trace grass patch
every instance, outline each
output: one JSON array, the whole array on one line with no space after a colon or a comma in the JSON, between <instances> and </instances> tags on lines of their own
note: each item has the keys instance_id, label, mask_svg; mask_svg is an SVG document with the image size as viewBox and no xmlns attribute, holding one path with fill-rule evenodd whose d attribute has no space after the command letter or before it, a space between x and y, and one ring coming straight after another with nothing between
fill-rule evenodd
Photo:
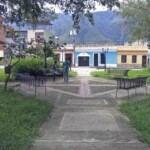
<instances>
[{"instance_id":1,"label":"grass patch","mask_svg":"<svg viewBox=\"0 0 150 150\"><path fill-rule=\"evenodd\" d=\"M38 131L41 126L46 119L48 118L50 113L52 109L52 105L49 103L41 100L35 99L37 98L23 96L17 93L12 90L7 91L9 92L4 92L2 87L0 87L0 138L0 149L3 150L26 150L31 143L33 139L37 134L38 136Z\"/></svg>"},{"instance_id":2,"label":"grass patch","mask_svg":"<svg viewBox=\"0 0 150 150\"><path fill-rule=\"evenodd\" d=\"M144 69L142 70L130 70L128 73L128 77L126 78L134 78L138 76L150 76L150 70ZM108 79L113 79L113 78L107 75L107 71L93 71L95 72L91 72L91 75L94 77L96 77ZM150 83L150 79L148 82Z\"/></svg>"},{"instance_id":3,"label":"grass patch","mask_svg":"<svg viewBox=\"0 0 150 150\"><path fill-rule=\"evenodd\" d=\"M142 70L131 70L128 72L128 76L131 78L134 78L138 76L150 76L150 70L144 69Z\"/></svg>"},{"instance_id":4,"label":"grass patch","mask_svg":"<svg viewBox=\"0 0 150 150\"><path fill-rule=\"evenodd\" d=\"M4 69L2 68L0 68L0 81L4 81L6 77L4 71Z\"/></svg>"},{"instance_id":5,"label":"grass patch","mask_svg":"<svg viewBox=\"0 0 150 150\"><path fill-rule=\"evenodd\" d=\"M92 73L91 71L91 76L99 78L112 79L111 77L107 75L107 71L93 71Z\"/></svg>"},{"instance_id":6,"label":"grass patch","mask_svg":"<svg viewBox=\"0 0 150 150\"><path fill-rule=\"evenodd\" d=\"M77 72L73 71L69 71L69 77L76 77L77 76Z\"/></svg>"},{"instance_id":7,"label":"grass patch","mask_svg":"<svg viewBox=\"0 0 150 150\"><path fill-rule=\"evenodd\" d=\"M6 77L5 73L3 68L0 68L0 79L1 83L3 81L5 81ZM14 81L14 78L11 74L10 79L10 81Z\"/></svg>"},{"instance_id":8,"label":"grass patch","mask_svg":"<svg viewBox=\"0 0 150 150\"><path fill-rule=\"evenodd\" d=\"M150 98L147 99L138 101L127 102L120 105L120 110L126 115L127 115L130 120L131 124L138 130L140 136L143 140L148 142L150 145Z\"/></svg>"}]
</instances>

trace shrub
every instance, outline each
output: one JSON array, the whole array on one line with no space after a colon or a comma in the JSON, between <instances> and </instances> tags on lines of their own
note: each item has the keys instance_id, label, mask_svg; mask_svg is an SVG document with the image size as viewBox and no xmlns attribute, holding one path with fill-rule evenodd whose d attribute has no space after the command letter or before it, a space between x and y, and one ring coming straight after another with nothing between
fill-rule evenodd
<instances>
[{"instance_id":1,"label":"shrub","mask_svg":"<svg viewBox=\"0 0 150 150\"><path fill-rule=\"evenodd\" d=\"M26 59L21 59L19 63L13 68L13 72L14 72L17 73L15 72L21 73L30 72L30 70L35 70L44 66L44 64L43 59L39 58L24 58ZM15 59L14 61L16 61Z\"/></svg>"},{"instance_id":2,"label":"shrub","mask_svg":"<svg viewBox=\"0 0 150 150\"><path fill-rule=\"evenodd\" d=\"M38 70L40 68L44 68L44 59L42 58L38 58L28 57L30 58L21 59L19 63L14 67L12 71L15 73L26 73L34 70ZM47 62L47 66L48 68L52 67L52 65L54 62L54 60L52 59L48 59ZM58 67L62 66L59 62L57 63ZM14 63L18 60L14 60L13 64Z\"/></svg>"},{"instance_id":3,"label":"shrub","mask_svg":"<svg viewBox=\"0 0 150 150\"><path fill-rule=\"evenodd\" d=\"M69 77L76 77L77 76L77 72L74 71L70 71L69 73Z\"/></svg>"},{"instance_id":4,"label":"shrub","mask_svg":"<svg viewBox=\"0 0 150 150\"><path fill-rule=\"evenodd\" d=\"M51 67L54 62L54 60L52 59L48 59L47 62L47 67Z\"/></svg>"}]
</instances>

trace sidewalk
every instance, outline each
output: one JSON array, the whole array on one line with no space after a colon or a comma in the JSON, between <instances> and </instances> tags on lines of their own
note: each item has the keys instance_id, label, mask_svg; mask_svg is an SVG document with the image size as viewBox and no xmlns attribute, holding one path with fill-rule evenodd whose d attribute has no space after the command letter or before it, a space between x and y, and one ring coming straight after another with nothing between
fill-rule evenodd
<instances>
[{"instance_id":1,"label":"sidewalk","mask_svg":"<svg viewBox=\"0 0 150 150\"><path fill-rule=\"evenodd\" d=\"M105 69L100 69L85 67L76 67L78 68L74 67L73 66L72 70L77 72L78 76L82 76L80 77L86 76L90 76L90 73L93 71L102 71Z\"/></svg>"},{"instance_id":2,"label":"sidewalk","mask_svg":"<svg viewBox=\"0 0 150 150\"><path fill-rule=\"evenodd\" d=\"M48 83L47 93L48 93L46 97L48 101L51 101L55 106L52 116L44 123L40 130L40 135L36 138L31 147L30 150L143 150L149 150L149 147L145 144L138 140L136 131L128 124L128 119L122 114L117 110L117 102L114 97L116 85L114 81L109 81L96 79L89 77L78 77L70 80L67 84L60 80L55 82L54 85L52 81ZM38 97L44 97L42 89L39 89ZM28 88L24 86L21 88L27 92L32 92L25 89ZM120 99L122 95L120 92Z\"/></svg>"}]
</instances>

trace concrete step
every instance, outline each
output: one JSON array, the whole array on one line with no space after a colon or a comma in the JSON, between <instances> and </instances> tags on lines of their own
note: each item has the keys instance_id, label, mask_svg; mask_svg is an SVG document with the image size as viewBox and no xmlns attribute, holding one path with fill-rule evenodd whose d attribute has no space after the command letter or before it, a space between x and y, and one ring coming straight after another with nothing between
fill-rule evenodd
<instances>
[{"instance_id":1,"label":"concrete step","mask_svg":"<svg viewBox=\"0 0 150 150\"><path fill-rule=\"evenodd\" d=\"M30 150L143 150L141 149L145 150L149 150L150 149L143 144L141 143L116 143L118 142L114 143L97 143L89 142L91 143L83 142L84 143L78 142L53 142L53 141L51 142L47 140L45 141L39 141L39 142L34 144L34 147L31 147Z\"/></svg>"}]
</instances>

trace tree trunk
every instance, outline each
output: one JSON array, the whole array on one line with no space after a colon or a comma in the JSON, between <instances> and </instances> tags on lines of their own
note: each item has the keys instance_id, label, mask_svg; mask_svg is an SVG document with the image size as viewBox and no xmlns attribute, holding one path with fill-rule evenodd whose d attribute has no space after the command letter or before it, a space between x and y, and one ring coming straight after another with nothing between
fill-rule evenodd
<instances>
[{"instance_id":1,"label":"tree trunk","mask_svg":"<svg viewBox=\"0 0 150 150\"><path fill-rule=\"evenodd\" d=\"M8 82L10 78L11 73L10 72L6 78L5 82L4 91L7 91L7 88Z\"/></svg>"}]
</instances>

